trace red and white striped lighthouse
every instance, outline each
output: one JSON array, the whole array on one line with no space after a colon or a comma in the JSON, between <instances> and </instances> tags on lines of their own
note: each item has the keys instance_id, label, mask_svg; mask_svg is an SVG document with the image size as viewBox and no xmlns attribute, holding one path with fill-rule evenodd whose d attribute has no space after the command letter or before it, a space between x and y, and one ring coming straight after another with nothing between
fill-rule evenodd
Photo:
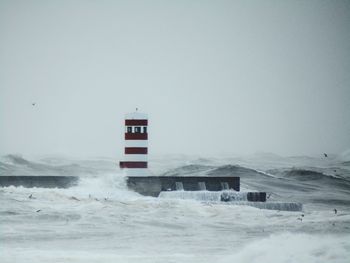
<instances>
[{"instance_id":1,"label":"red and white striped lighthouse","mask_svg":"<svg viewBox=\"0 0 350 263\"><path fill-rule=\"evenodd\" d=\"M121 169L127 169L127 174L143 175L147 175L148 161L147 155L148 153L148 119L147 115L136 111L125 115L125 141L124 156L124 160L119 163Z\"/></svg>"}]
</instances>

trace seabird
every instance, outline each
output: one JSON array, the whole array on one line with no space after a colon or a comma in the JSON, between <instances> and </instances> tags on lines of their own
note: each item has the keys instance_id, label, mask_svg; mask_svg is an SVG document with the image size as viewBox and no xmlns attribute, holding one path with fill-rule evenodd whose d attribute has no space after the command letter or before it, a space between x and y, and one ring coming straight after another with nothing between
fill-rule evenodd
<instances>
[{"instance_id":1,"label":"seabird","mask_svg":"<svg viewBox=\"0 0 350 263\"><path fill-rule=\"evenodd\" d=\"M40 212L42 210L40 209L35 212Z\"/></svg>"},{"instance_id":2,"label":"seabird","mask_svg":"<svg viewBox=\"0 0 350 263\"><path fill-rule=\"evenodd\" d=\"M328 157L327 153L324 153L324 157Z\"/></svg>"},{"instance_id":3,"label":"seabird","mask_svg":"<svg viewBox=\"0 0 350 263\"><path fill-rule=\"evenodd\" d=\"M337 214L337 209L334 209L334 213Z\"/></svg>"},{"instance_id":4,"label":"seabird","mask_svg":"<svg viewBox=\"0 0 350 263\"><path fill-rule=\"evenodd\" d=\"M35 106L36 105L35 101L33 104L32 102L32 106Z\"/></svg>"}]
</instances>

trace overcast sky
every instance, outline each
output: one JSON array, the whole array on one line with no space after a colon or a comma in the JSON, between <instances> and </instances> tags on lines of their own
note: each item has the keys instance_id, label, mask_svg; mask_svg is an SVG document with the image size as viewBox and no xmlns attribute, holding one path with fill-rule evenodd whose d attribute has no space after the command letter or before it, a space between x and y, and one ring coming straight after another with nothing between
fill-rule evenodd
<instances>
[{"instance_id":1,"label":"overcast sky","mask_svg":"<svg viewBox=\"0 0 350 263\"><path fill-rule=\"evenodd\" d=\"M0 153L89 155L118 157L123 151L123 115L137 108L150 115L150 154L176 153L210 155L226 153L248 154L258 152L271 152L283 155L319 154L324 152L339 153L350 148L350 1L162 1L0 1Z\"/></svg>"}]
</instances>

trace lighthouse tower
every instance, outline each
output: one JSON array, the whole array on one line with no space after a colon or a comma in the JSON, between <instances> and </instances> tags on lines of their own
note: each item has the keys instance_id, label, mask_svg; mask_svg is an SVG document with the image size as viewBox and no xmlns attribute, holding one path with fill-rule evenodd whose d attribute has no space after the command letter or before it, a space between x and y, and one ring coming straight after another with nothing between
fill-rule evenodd
<instances>
[{"instance_id":1,"label":"lighthouse tower","mask_svg":"<svg viewBox=\"0 0 350 263\"><path fill-rule=\"evenodd\" d=\"M147 156L148 152L148 119L147 115L136 111L136 112L125 114L125 132L124 136L125 140L124 159L119 165L121 169L125 169L128 175L135 175L137 176L148 175L148 160Z\"/></svg>"}]
</instances>

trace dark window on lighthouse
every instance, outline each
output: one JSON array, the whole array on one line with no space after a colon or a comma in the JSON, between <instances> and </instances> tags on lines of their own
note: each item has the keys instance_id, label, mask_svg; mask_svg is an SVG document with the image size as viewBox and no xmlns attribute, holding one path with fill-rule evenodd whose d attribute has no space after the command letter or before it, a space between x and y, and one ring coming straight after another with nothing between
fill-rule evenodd
<instances>
[{"instance_id":1,"label":"dark window on lighthouse","mask_svg":"<svg viewBox=\"0 0 350 263\"><path fill-rule=\"evenodd\" d=\"M132 127L127 127L127 133L132 133Z\"/></svg>"},{"instance_id":2,"label":"dark window on lighthouse","mask_svg":"<svg viewBox=\"0 0 350 263\"><path fill-rule=\"evenodd\" d=\"M143 127L143 133L147 133L147 127Z\"/></svg>"},{"instance_id":3,"label":"dark window on lighthouse","mask_svg":"<svg viewBox=\"0 0 350 263\"><path fill-rule=\"evenodd\" d=\"M141 127L135 127L135 133L141 133Z\"/></svg>"}]
</instances>

